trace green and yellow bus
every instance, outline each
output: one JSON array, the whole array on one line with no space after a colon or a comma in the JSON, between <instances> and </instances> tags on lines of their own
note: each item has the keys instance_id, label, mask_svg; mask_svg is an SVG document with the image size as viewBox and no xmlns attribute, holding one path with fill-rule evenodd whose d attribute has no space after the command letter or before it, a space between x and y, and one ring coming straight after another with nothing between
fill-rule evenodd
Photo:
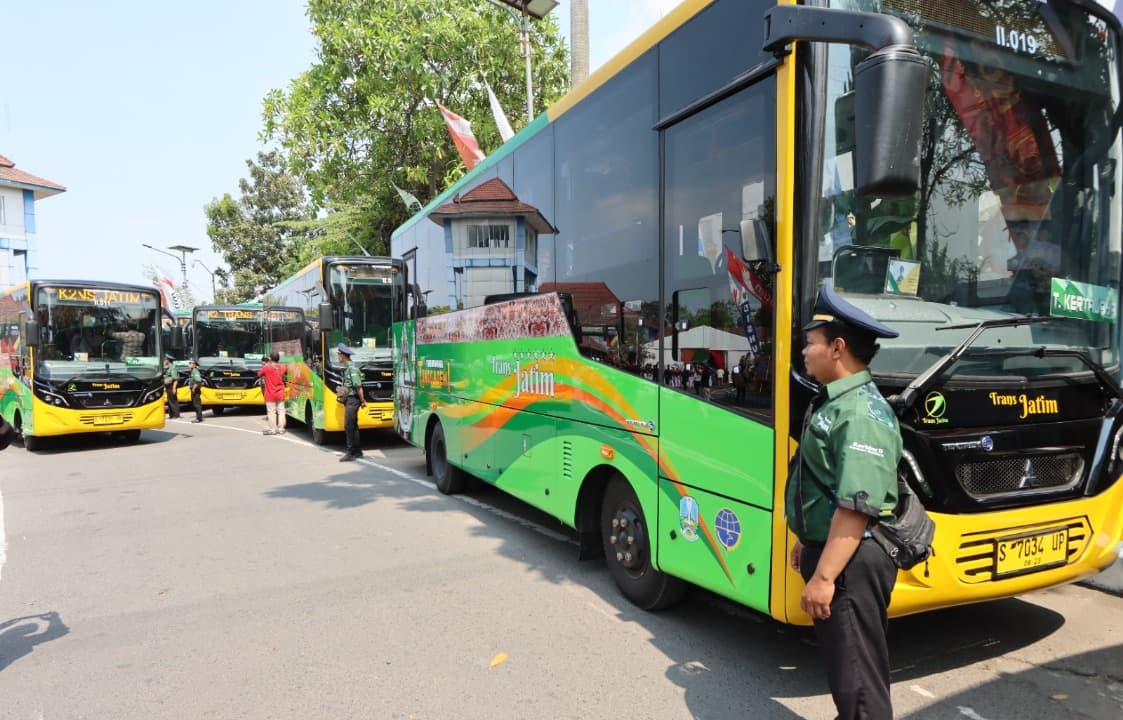
<instances>
[{"instance_id":1,"label":"green and yellow bus","mask_svg":"<svg viewBox=\"0 0 1123 720\"><path fill-rule=\"evenodd\" d=\"M45 437L108 431L131 443L139 439L142 430L164 427L160 294L152 287L74 280L30 280L7 289L0 298L0 414L20 432L25 449L37 450Z\"/></svg>"},{"instance_id":2,"label":"green and yellow bus","mask_svg":"<svg viewBox=\"0 0 1123 720\"><path fill-rule=\"evenodd\" d=\"M337 360L336 345L342 342L355 350L351 360L363 370L366 405L359 413L359 430L393 427L393 361L391 355L391 330L394 323L408 318L412 302L404 261L384 257L362 256L328 256L316 260L265 294L264 301L301 308L309 320L309 338L303 359L290 365L290 391L286 406L288 415L305 424L317 445L326 443L330 433L343 432L343 406L336 401L335 392L342 380L342 367Z\"/></svg>"},{"instance_id":3,"label":"green and yellow bus","mask_svg":"<svg viewBox=\"0 0 1123 720\"><path fill-rule=\"evenodd\" d=\"M190 340L191 356L197 361L203 380L200 396L202 407L211 409L213 415L221 415L227 407L253 406L264 407L263 386L258 373L265 357L275 350L283 363L298 362L303 356L303 346L308 334L302 308L247 303L238 305L197 305L192 312ZM182 402L190 403L190 390L187 386L185 372L181 372L181 385L176 397Z\"/></svg>"},{"instance_id":4,"label":"green and yellow bus","mask_svg":"<svg viewBox=\"0 0 1123 720\"><path fill-rule=\"evenodd\" d=\"M392 253L413 259L412 274L433 306L461 309L396 326L399 432L422 449L441 492L457 492L474 475L575 527L585 555L601 552L624 595L647 609L670 604L686 583L697 584L788 623L809 623L798 602L803 583L787 561L793 541L783 516L784 488L814 384L802 370L803 327L822 282L901 333L882 344L871 370L898 411L906 453L899 470L937 521L934 558L899 576L890 611L895 615L1004 597L1089 577L1117 559L1123 524L1123 406L1119 385L1120 242L1123 235L1119 21L1093 1L839 0L810 7L751 0L687 0L393 233ZM506 293L510 299L486 305L482 298Z\"/></svg>"},{"instance_id":5,"label":"green and yellow bus","mask_svg":"<svg viewBox=\"0 0 1123 720\"><path fill-rule=\"evenodd\" d=\"M188 309L181 309L169 310L165 305L163 309L162 334L165 354L173 357L173 364L179 375L181 381L177 391L177 401L182 404L191 402L190 390L186 382L188 374L188 360L191 355L192 347L192 311Z\"/></svg>"}]
</instances>

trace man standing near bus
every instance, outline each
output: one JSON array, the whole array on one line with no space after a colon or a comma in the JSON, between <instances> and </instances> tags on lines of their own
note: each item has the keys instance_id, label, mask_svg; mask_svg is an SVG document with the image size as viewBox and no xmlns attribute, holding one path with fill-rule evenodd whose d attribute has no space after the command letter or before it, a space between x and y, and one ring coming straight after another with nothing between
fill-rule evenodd
<instances>
[{"instance_id":1,"label":"man standing near bus","mask_svg":"<svg viewBox=\"0 0 1123 720\"><path fill-rule=\"evenodd\" d=\"M201 391L202 383L202 377L194 358L189 361L189 369L190 373L188 382L191 392L192 405L195 411L196 417L191 423L200 423L203 421L202 414Z\"/></svg>"},{"instance_id":2,"label":"man standing near bus","mask_svg":"<svg viewBox=\"0 0 1123 720\"><path fill-rule=\"evenodd\" d=\"M354 350L342 343L338 343L337 348L339 362L343 365L342 382L346 395L344 417L344 426L347 446L346 451L340 458L340 462L351 461L363 456L358 425L358 410L366 404L362 386L363 378L362 371L350 360Z\"/></svg>"},{"instance_id":3,"label":"man standing near bus","mask_svg":"<svg viewBox=\"0 0 1123 720\"><path fill-rule=\"evenodd\" d=\"M785 491L787 523L799 539L791 551L791 565L806 581L799 605L812 617L825 662L832 696L842 720L865 718L876 720L892 718L887 637L887 609L898 571L894 563L872 536L869 528L881 518L891 518L897 499L897 467L903 446L895 415L872 381L868 366L878 349L877 338L893 338L899 334L838 296L831 287L822 287L810 323L804 326L807 341L802 352L807 374L822 384L805 417L799 452L800 461Z\"/></svg>"},{"instance_id":4,"label":"man standing near bus","mask_svg":"<svg viewBox=\"0 0 1123 720\"><path fill-rule=\"evenodd\" d=\"M286 425L285 398L285 367L279 363L279 355L278 351L272 351L257 374L263 378L263 397L265 405L268 427L262 434L269 435L284 434Z\"/></svg>"},{"instance_id":5,"label":"man standing near bus","mask_svg":"<svg viewBox=\"0 0 1123 720\"><path fill-rule=\"evenodd\" d=\"M174 365L174 357L168 353L165 357L164 376L164 384L166 392L169 419L176 419L180 417L180 410L177 396L178 380L178 372Z\"/></svg>"}]
</instances>

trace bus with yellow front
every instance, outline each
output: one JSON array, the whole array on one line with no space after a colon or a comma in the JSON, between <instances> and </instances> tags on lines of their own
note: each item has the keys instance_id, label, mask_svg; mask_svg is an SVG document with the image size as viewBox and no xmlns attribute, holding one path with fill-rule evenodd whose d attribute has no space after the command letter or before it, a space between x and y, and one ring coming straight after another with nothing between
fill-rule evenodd
<instances>
[{"instance_id":1,"label":"bus with yellow front","mask_svg":"<svg viewBox=\"0 0 1123 720\"><path fill-rule=\"evenodd\" d=\"M159 292L151 287L77 280L31 280L9 287L0 298L0 414L17 429L27 450L39 449L46 437L109 431L125 441L136 442L143 430L164 427L164 394L162 376L161 304Z\"/></svg>"},{"instance_id":2,"label":"bus with yellow front","mask_svg":"<svg viewBox=\"0 0 1123 720\"><path fill-rule=\"evenodd\" d=\"M221 415L227 408L247 406L264 407L262 379L258 375L264 359L272 352L277 351L283 364L302 357L306 331L303 311L296 307L267 306L259 303L248 303L236 305L197 305L192 312L190 357L196 360L203 379L200 398L203 407L211 410L214 415ZM181 371L178 398L183 402L187 376ZM190 402L190 390L186 389L186 402Z\"/></svg>"},{"instance_id":3,"label":"bus with yellow front","mask_svg":"<svg viewBox=\"0 0 1123 720\"><path fill-rule=\"evenodd\" d=\"M822 283L901 334L882 343L871 367L874 380L896 408L906 451L899 472L936 520L935 557L899 575L890 610L895 615L1013 595L1088 577L1116 560L1123 523L1123 403L1120 391L1120 258L1123 218L1119 21L1094 1L844 0L804 5L748 0L687 0L393 233L392 253L414 259L411 274L434 306L455 309L396 327L399 430L425 453L440 491L461 492L474 475L575 527L585 556L602 555L621 592L643 608L667 606L692 582L785 622L809 623L798 604L803 582L787 561L795 539L784 521L784 492L805 409L818 388L802 367L803 332ZM483 299L513 293L495 305Z\"/></svg>"},{"instance_id":4,"label":"bus with yellow front","mask_svg":"<svg viewBox=\"0 0 1123 720\"><path fill-rule=\"evenodd\" d=\"M310 324L310 337L303 360L290 366L290 393L285 407L289 416L305 424L317 445L326 443L330 434L343 432L343 405L336 401L335 391L342 381L342 371L335 349L340 342L353 349L352 361L362 369L366 405L359 413L359 430L390 428L393 424L393 361L390 353L392 324L407 318L412 301L405 264L401 260L375 256L327 256L317 259L263 295L265 302L297 307L303 310Z\"/></svg>"}]
</instances>

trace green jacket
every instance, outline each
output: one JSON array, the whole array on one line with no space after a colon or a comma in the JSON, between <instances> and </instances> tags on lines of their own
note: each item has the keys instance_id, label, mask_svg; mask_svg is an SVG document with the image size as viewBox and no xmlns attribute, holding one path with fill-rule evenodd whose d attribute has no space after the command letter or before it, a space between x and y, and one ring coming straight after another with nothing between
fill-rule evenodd
<instances>
[{"instance_id":1,"label":"green jacket","mask_svg":"<svg viewBox=\"0 0 1123 720\"><path fill-rule=\"evenodd\" d=\"M197 367L191 370L189 380L189 386L194 390L197 384L202 384L202 377L200 372Z\"/></svg>"},{"instance_id":2,"label":"green jacket","mask_svg":"<svg viewBox=\"0 0 1123 720\"><path fill-rule=\"evenodd\" d=\"M346 365L343 374L343 384L348 390L348 396L358 397L358 389L362 386L363 380L363 374L360 368L352 362Z\"/></svg>"},{"instance_id":3,"label":"green jacket","mask_svg":"<svg viewBox=\"0 0 1123 720\"><path fill-rule=\"evenodd\" d=\"M827 399L812 412L803 430L799 455L803 466L797 483L794 470L789 479L785 495L785 511L788 525L805 542L825 542L835 509L840 506L872 517L892 517L897 500L897 467L901 456L902 442L895 415L874 384L867 370L828 384L825 388ZM815 479L831 490L835 498L824 492ZM800 510L805 524L801 533Z\"/></svg>"}]
</instances>

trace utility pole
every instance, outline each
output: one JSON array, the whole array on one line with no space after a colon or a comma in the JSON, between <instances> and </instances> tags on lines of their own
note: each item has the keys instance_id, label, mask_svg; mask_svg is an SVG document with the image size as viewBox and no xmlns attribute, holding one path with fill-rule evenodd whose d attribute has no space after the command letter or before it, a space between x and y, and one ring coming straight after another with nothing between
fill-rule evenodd
<instances>
[{"instance_id":1,"label":"utility pole","mask_svg":"<svg viewBox=\"0 0 1123 720\"><path fill-rule=\"evenodd\" d=\"M571 45L571 87L575 87L586 79L589 73L588 5L588 0L571 0L570 11L571 29L570 33Z\"/></svg>"}]
</instances>

